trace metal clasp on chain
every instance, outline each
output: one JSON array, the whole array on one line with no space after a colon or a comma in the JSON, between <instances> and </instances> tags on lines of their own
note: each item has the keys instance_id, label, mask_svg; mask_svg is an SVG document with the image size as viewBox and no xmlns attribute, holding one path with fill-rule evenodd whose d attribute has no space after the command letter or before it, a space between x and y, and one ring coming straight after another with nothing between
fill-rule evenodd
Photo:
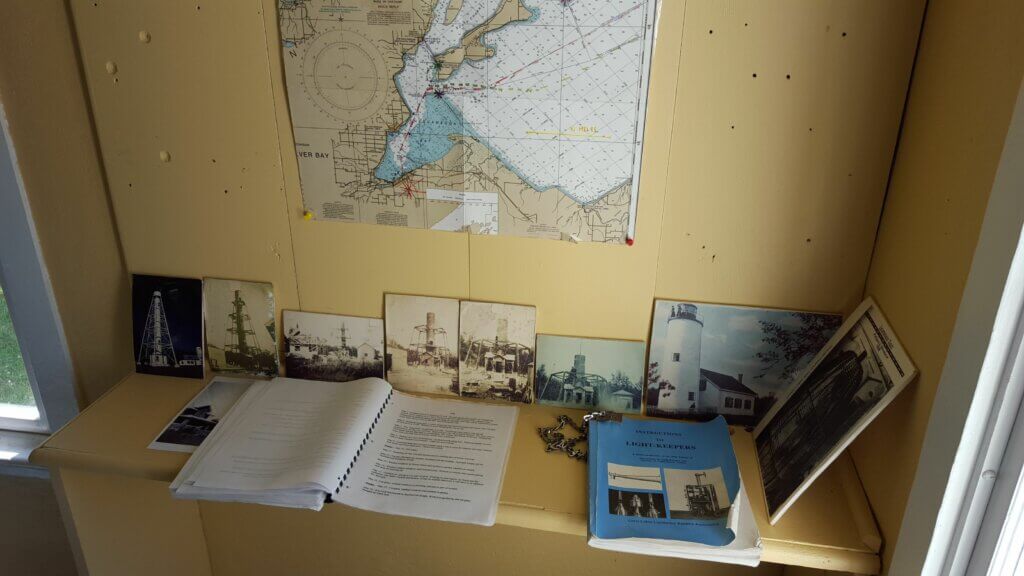
<instances>
[{"instance_id":1,"label":"metal clasp on chain","mask_svg":"<svg viewBox=\"0 0 1024 576\"><path fill-rule=\"evenodd\" d=\"M598 411L583 416L582 423L578 425L568 415L559 415L555 426L538 428L538 432L545 444L545 452L563 451L571 458L583 461L587 460L587 453L576 447L577 443L586 442L588 438L589 427L590 421L621 421L621 414L608 411ZM579 434L575 437L569 438L561 431L567 425Z\"/></svg>"}]
</instances>

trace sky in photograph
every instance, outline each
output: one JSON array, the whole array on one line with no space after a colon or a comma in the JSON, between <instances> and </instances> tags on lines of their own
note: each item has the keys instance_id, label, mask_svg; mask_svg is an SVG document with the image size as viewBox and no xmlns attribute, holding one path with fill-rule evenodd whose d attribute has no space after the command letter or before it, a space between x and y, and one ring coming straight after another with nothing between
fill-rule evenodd
<instances>
[{"instance_id":1,"label":"sky in photograph","mask_svg":"<svg viewBox=\"0 0 1024 576\"><path fill-rule=\"evenodd\" d=\"M380 352L383 348L383 322L379 319L291 311L285 310L283 319L285 335L297 328L300 332L323 340L332 345L341 346L341 327L344 325L349 346L358 346L364 343L368 343Z\"/></svg>"},{"instance_id":2,"label":"sky in photograph","mask_svg":"<svg viewBox=\"0 0 1024 576\"><path fill-rule=\"evenodd\" d=\"M460 327L461 333L474 339L482 339L493 340L497 334L497 324L498 318L508 318L508 337L510 341L533 349L535 345L536 331L535 325L536 309L532 307L502 304L464 301L461 304Z\"/></svg>"},{"instance_id":3,"label":"sky in photograph","mask_svg":"<svg viewBox=\"0 0 1024 576\"><path fill-rule=\"evenodd\" d=\"M757 356L758 352L768 352L772 346L762 341L765 336L759 321L775 322L796 329L801 326L801 320L789 311L694 303L704 321L701 346L701 368L725 374L734 378L743 373L743 384L760 395L775 392L777 396L792 381L781 379L782 362L758 379L766 367ZM650 362L664 363L664 340L671 307L681 302L656 301L652 332ZM811 361L813 355L809 355L801 361L797 371Z\"/></svg>"},{"instance_id":4,"label":"sky in photograph","mask_svg":"<svg viewBox=\"0 0 1024 576\"><path fill-rule=\"evenodd\" d=\"M642 382L644 371L645 344L641 342L569 337L546 335L538 335L537 366L544 366L548 375L561 371L569 371L573 366L574 356L580 352L586 356L586 373L600 375L609 380L615 371L621 371L634 383Z\"/></svg>"},{"instance_id":5,"label":"sky in photograph","mask_svg":"<svg viewBox=\"0 0 1024 576\"><path fill-rule=\"evenodd\" d=\"M255 333L259 349L277 352L276 342L266 329L267 323L273 321L275 317L272 284L206 278L204 282L204 296L206 335L209 343L219 348L224 348L228 336L226 331L231 322L228 315L233 312L234 290L241 290L240 294L245 303L245 309L250 318L252 329Z\"/></svg>"},{"instance_id":6,"label":"sky in photograph","mask_svg":"<svg viewBox=\"0 0 1024 576\"><path fill-rule=\"evenodd\" d=\"M448 347L454 352L458 342L459 301L454 299L387 294L385 300L386 337L400 346L407 347L416 337L415 327L425 325L428 312L435 312L435 326L446 330ZM444 344L444 337L438 338L438 344Z\"/></svg>"}]
</instances>

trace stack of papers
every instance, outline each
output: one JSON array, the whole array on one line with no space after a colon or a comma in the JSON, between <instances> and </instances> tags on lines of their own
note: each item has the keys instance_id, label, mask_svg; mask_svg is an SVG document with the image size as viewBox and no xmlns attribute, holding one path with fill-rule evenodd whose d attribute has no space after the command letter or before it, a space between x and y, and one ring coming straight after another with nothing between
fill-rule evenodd
<instances>
[{"instance_id":1,"label":"stack of papers","mask_svg":"<svg viewBox=\"0 0 1024 576\"><path fill-rule=\"evenodd\" d=\"M253 383L198 448L169 488L175 498L251 503L318 510L329 500L384 513L487 525L494 523L502 480L517 416L517 408L397 394L386 381L374 377L345 383L276 378L271 381Z\"/></svg>"}]
</instances>

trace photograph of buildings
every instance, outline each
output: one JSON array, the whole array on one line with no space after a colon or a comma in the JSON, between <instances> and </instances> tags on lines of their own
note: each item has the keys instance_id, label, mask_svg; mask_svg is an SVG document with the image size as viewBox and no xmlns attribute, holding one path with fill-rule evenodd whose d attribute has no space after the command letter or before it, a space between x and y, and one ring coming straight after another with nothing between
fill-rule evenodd
<instances>
[{"instance_id":1,"label":"photograph of buildings","mask_svg":"<svg viewBox=\"0 0 1024 576\"><path fill-rule=\"evenodd\" d=\"M134 351L136 371L140 373L193 378L202 378L204 374L202 347L203 286L202 280L141 275L132 275L132 306Z\"/></svg>"},{"instance_id":2,"label":"photograph of buildings","mask_svg":"<svg viewBox=\"0 0 1024 576\"><path fill-rule=\"evenodd\" d=\"M669 514L672 519L725 519L728 515L731 504L721 468L702 470L666 469L664 471L669 503Z\"/></svg>"},{"instance_id":3,"label":"photograph of buildings","mask_svg":"<svg viewBox=\"0 0 1024 576\"><path fill-rule=\"evenodd\" d=\"M458 395L458 361L457 346L459 319L459 301L455 299L393 294L385 294L386 378L395 389L407 391L453 395Z\"/></svg>"},{"instance_id":4,"label":"photograph of buildings","mask_svg":"<svg viewBox=\"0 0 1024 576\"><path fill-rule=\"evenodd\" d=\"M647 377L646 414L653 416L705 419L721 414L733 425L755 426L779 398L787 394L799 374L828 341L842 323L838 315L659 300L655 302Z\"/></svg>"},{"instance_id":5,"label":"photograph of buildings","mask_svg":"<svg viewBox=\"0 0 1024 576\"><path fill-rule=\"evenodd\" d=\"M206 278L204 282L204 313L207 357L212 371L220 373L260 376L277 376L279 372L275 314L275 304L272 284L265 283Z\"/></svg>"},{"instance_id":6,"label":"photograph of buildings","mask_svg":"<svg viewBox=\"0 0 1024 576\"><path fill-rule=\"evenodd\" d=\"M292 311L283 311L285 349L285 374L289 377L323 381L344 382L370 377L382 378L384 374L384 332L383 321L378 319Z\"/></svg>"},{"instance_id":7,"label":"photograph of buildings","mask_svg":"<svg viewBox=\"0 0 1024 576\"><path fill-rule=\"evenodd\" d=\"M624 413L639 413L641 409L644 374L645 342L544 335L537 335L536 393L539 403L574 408L607 410Z\"/></svg>"},{"instance_id":8,"label":"photograph of buildings","mask_svg":"<svg viewBox=\"0 0 1024 576\"><path fill-rule=\"evenodd\" d=\"M216 377L177 415L151 444L150 449L181 452L193 452L212 431L217 424L251 385L253 380Z\"/></svg>"},{"instance_id":9,"label":"photograph of buildings","mask_svg":"<svg viewBox=\"0 0 1024 576\"><path fill-rule=\"evenodd\" d=\"M533 379L536 341L536 309L530 306L465 301L461 303L459 342L459 374L460 392L463 396L506 400L515 402L532 403L534 395L534 383Z\"/></svg>"},{"instance_id":10,"label":"photograph of buildings","mask_svg":"<svg viewBox=\"0 0 1024 576\"><path fill-rule=\"evenodd\" d=\"M828 352L821 357L789 397L772 413L755 433L755 442L762 473L769 515L781 514L787 502L799 494L805 486L825 468L913 377L916 370L877 309L868 307Z\"/></svg>"}]
</instances>

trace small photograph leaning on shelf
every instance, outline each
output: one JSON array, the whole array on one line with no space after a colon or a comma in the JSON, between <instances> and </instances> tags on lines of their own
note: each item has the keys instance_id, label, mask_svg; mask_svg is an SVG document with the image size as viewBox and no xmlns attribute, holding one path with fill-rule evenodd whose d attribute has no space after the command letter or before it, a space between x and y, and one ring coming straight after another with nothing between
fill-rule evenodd
<instances>
[{"instance_id":1,"label":"small photograph leaning on shelf","mask_svg":"<svg viewBox=\"0 0 1024 576\"><path fill-rule=\"evenodd\" d=\"M180 452L194 452L250 386L254 380L220 377L214 377L165 428L150 445L149 449Z\"/></svg>"},{"instance_id":2,"label":"small photograph leaning on shelf","mask_svg":"<svg viewBox=\"0 0 1024 576\"><path fill-rule=\"evenodd\" d=\"M781 399L754 432L754 436L770 521L774 525L798 497L918 373L899 341L873 300L867 299L848 319L812 362L789 396Z\"/></svg>"},{"instance_id":3,"label":"small photograph leaning on shelf","mask_svg":"<svg viewBox=\"0 0 1024 576\"><path fill-rule=\"evenodd\" d=\"M795 379L835 332L842 320L840 315L661 300L656 300L651 332L650 356L647 370L646 415L653 416L705 420L722 414L730 424L754 427L779 399L789 392Z\"/></svg>"},{"instance_id":4,"label":"small photograph leaning on shelf","mask_svg":"<svg viewBox=\"0 0 1024 576\"><path fill-rule=\"evenodd\" d=\"M639 413L641 408L644 376L645 342L545 335L537 335L536 391L538 403L571 408L608 410L623 413Z\"/></svg>"},{"instance_id":5,"label":"small photograph leaning on shelf","mask_svg":"<svg viewBox=\"0 0 1024 576\"><path fill-rule=\"evenodd\" d=\"M386 379L395 389L403 391L453 395L458 395L458 357L457 350L459 311L458 299L394 294L385 294Z\"/></svg>"},{"instance_id":6,"label":"small photograph leaning on shelf","mask_svg":"<svg viewBox=\"0 0 1024 576\"><path fill-rule=\"evenodd\" d=\"M207 357L211 370L216 373L261 376L276 376L278 372L278 354L274 296L272 285L268 283L206 278L204 282L204 313Z\"/></svg>"},{"instance_id":7,"label":"small photograph leaning on shelf","mask_svg":"<svg viewBox=\"0 0 1024 576\"><path fill-rule=\"evenodd\" d=\"M460 392L462 396L493 399L501 399L514 402L532 403L534 395L534 369L536 338L536 308L528 306L467 301L461 301L459 344L459 374Z\"/></svg>"},{"instance_id":8,"label":"small photograph leaning on shelf","mask_svg":"<svg viewBox=\"0 0 1024 576\"><path fill-rule=\"evenodd\" d=\"M203 378L202 329L202 303L203 289L202 280L141 275L132 275L132 306L135 367L138 373L193 378Z\"/></svg>"},{"instance_id":9,"label":"small photograph leaning on shelf","mask_svg":"<svg viewBox=\"0 0 1024 576\"><path fill-rule=\"evenodd\" d=\"M324 381L345 382L368 377L384 377L384 354L383 321L379 319L303 312L285 310L283 316L285 351L285 371L287 377Z\"/></svg>"}]
</instances>

